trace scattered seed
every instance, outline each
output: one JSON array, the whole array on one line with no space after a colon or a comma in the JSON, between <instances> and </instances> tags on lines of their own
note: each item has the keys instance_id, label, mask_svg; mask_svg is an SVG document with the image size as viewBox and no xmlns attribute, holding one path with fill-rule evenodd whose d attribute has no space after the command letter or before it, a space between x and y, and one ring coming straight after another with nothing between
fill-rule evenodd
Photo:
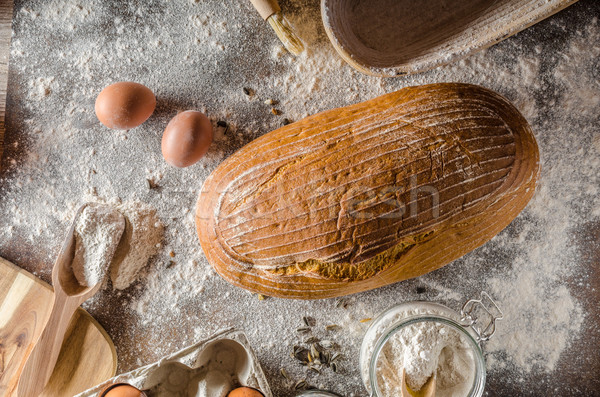
<instances>
[{"instance_id":1,"label":"scattered seed","mask_svg":"<svg viewBox=\"0 0 600 397\"><path fill-rule=\"evenodd\" d=\"M259 300L262 301L264 301L266 299L264 295L260 294L257 295Z\"/></svg>"},{"instance_id":2,"label":"scattered seed","mask_svg":"<svg viewBox=\"0 0 600 397\"><path fill-rule=\"evenodd\" d=\"M226 135L229 131L229 126L226 121L221 120L219 121L217 121L217 127L224 128L224 130L223 134Z\"/></svg>"},{"instance_id":3,"label":"scattered seed","mask_svg":"<svg viewBox=\"0 0 600 397\"><path fill-rule=\"evenodd\" d=\"M173 258L174 256L175 258L175 252L171 250L169 253L169 256Z\"/></svg>"},{"instance_id":4,"label":"scattered seed","mask_svg":"<svg viewBox=\"0 0 600 397\"><path fill-rule=\"evenodd\" d=\"M370 321L373 319L371 318L365 318L360 320L361 323L365 323Z\"/></svg>"},{"instance_id":5,"label":"scattered seed","mask_svg":"<svg viewBox=\"0 0 600 397\"><path fill-rule=\"evenodd\" d=\"M289 374L287 372L284 368L281 368L280 373L286 380L290 380Z\"/></svg>"},{"instance_id":6,"label":"scattered seed","mask_svg":"<svg viewBox=\"0 0 600 397\"><path fill-rule=\"evenodd\" d=\"M169 261L167 264L166 268L168 269L175 265L177 263L174 261Z\"/></svg>"},{"instance_id":7,"label":"scattered seed","mask_svg":"<svg viewBox=\"0 0 600 397\"><path fill-rule=\"evenodd\" d=\"M336 324L330 324L325 327L326 331L332 331L336 330L340 328L341 327Z\"/></svg>"},{"instance_id":8,"label":"scattered seed","mask_svg":"<svg viewBox=\"0 0 600 397\"><path fill-rule=\"evenodd\" d=\"M274 115L280 115L281 113L281 111L275 108L271 108L271 113Z\"/></svg>"},{"instance_id":9,"label":"scattered seed","mask_svg":"<svg viewBox=\"0 0 600 397\"><path fill-rule=\"evenodd\" d=\"M326 366L329 366L330 360L330 353L326 351L322 351L324 352L320 352L319 357L320 361Z\"/></svg>"},{"instance_id":10,"label":"scattered seed","mask_svg":"<svg viewBox=\"0 0 600 397\"><path fill-rule=\"evenodd\" d=\"M304 343L308 344L312 344L313 343L318 342L318 338L313 336L309 338L304 341Z\"/></svg>"},{"instance_id":11,"label":"scattered seed","mask_svg":"<svg viewBox=\"0 0 600 397\"><path fill-rule=\"evenodd\" d=\"M316 321L313 317L305 316L303 318L303 322L304 322L306 326L311 327L316 325Z\"/></svg>"},{"instance_id":12,"label":"scattered seed","mask_svg":"<svg viewBox=\"0 0 600 397\"><path fill-rule=\"evenodd\" d=\"M333 363L343 358L343 355L340 353L334 353L330 360L331 363Z\"/></svg>"},{"instance_id":13,"label":"scattered seed","mask_svg":"<svg viewBox=\"0 0 600 397\"><path fill-rule=\"evenodd\" d=\"M340 307L345 309L346 308L348 307L349 303L347 299L345 298L339 298L336 302L336 307L340 308Z\"/></svg>"},{"instance_id":14,"label":"scattered seed","mask_svg":"<svg viewBox=\"0 0 600 397\"><path fill-rule=\"evenodd\" d=\"M243 90L244 94L248 96L253 96L255 92L252 88L244 87Z\"/></svg>"},{"instance_id":15,"label":"scattered seed","mask_svg":"<svg viewBox=\"0 0 600 397\"><path fill-rule=\"evenodd\" d=\"M319 353L323 352L325 350L323 346L322 346L320 342L315 342L317 343L313 343L313 346L312 344L311 349L313 349Z\"/></svg>"},{"instance_id":16,"label":"scattered seed","mask_svg":"<svg viewBox=\"0 0 600 397\"><path fill-rule=\"evenodd\" d=\"M334 349L338 348L338 345L335 343L329 340L324 340L320 342L321 346L325 349Z\"/></svg>"},{"instance_id":17,"label":"scattered seed","mask_svg":"<svg viewBox=\"0 0 600 397\"><path fill-rule=\"evenodd\" d=\"M320 352L319 355L319 361L324 365L328 366L329 363L328 358L328 357L325 352Z\"/></svg>"},{"instance_id":18,"label":"scattered seed","mask_svg":"<svg viewBox=\"0 0 600 397\"><path fill-rule=\"evenodd\" d=\"M307 383L306 380L301 380L297 382L296 383L294 387L296 391L297 390L303 389L307 387Z\"/></svg>"},{"instance_id":19,"label":"scattered seed","mask_svg":"<svg viewBox=\"0 0 600 397\"><path fill-rule=\"evenodd\" d=\"M300 327L299 329L298 327L296 331L299 333L306 333L311 331L312 330L308 327Z\"/></svg>"},{"instance_id":20,"label":"scattered seed","mask_svg":"<svg viewBox=\"0 0 600 397\"><path fill-rule=\"evenodd\" d=\"M310 346L310 353L313 358L315 358L319 357L319 352L316 347L317 345L318 344L314 343Z\"/></svg>"},{"instance_id":21,"label":"scattered seed","mask_svg":"<svg viewBox=\"0 0 600 397\"><path fill-rule=\"evenodd\" d=\"M151 189L156 189L158 186L153 180L149 179L147 179L148 188Z\"/></svg>"},{"instance_id":22,"label":"scattered seed","mask_svg":"<svg viewBox=\"0 0 600 397\"><path fill-rule=\"evenodd\" d=\"M311 362L310 352L307 349L303 348L298 348L300 349L295 350L293 354L293 355L298 361L303 362Z\"/></svg>"},{"instance_id":23,"label":"scattered seed","mask_svg":"<svg viewBox=\"0 0 600 397\"><path fill-rule=\"evenodd\" d=\"M279 102L277 101L278 100L268 99L263 102L267 105L275 105Z\"/></svg>"},{"instance_id":24,"label":"scattered seed","mask_svg":"<svg viewBox=\"0 0 600 397\"><path fill-rule=\"evenodd\" d=\"M292 123L292 121L287 118L284 118L282 122L282 123L284 126Z\"/></svg>"},{"instance_id":25,"label":"scattered seed","mask_svg":"<svg viewBox=\"0 0 600 397\"><path fill-rule=\"evenodd\" d=\"M333 372L336 373L338 372L337 364L334 362L332 362L330 366Z\"/></svg>"},{"instance_id":26,"label":"scattered seed","mask_svg":"<svg viewBox=\"0 0 600 397\"><path fill-rule=\"evenodd\" d=\"M314 366L310 366L309 369L310 370L314 371L315 373L320 374L321 372L319 368Z\"/></svg>"}]
</instances>

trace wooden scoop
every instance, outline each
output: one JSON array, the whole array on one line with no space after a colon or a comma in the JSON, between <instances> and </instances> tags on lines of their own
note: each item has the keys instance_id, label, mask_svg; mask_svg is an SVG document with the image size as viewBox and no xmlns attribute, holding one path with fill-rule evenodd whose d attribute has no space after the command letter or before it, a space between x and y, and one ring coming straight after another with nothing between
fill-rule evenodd
<instances>
[{"instance_id":1,"label":"wooden scoop","mask_svg":"<svg viewBox=\"0 0 600 397\"><path fill-rule=\"evenodd\" d=\"M406 381L406 374L405 369L403 369L401 383L402 381L402 397L434 397L436 392L436 379L435 373L431 376L421 388L420 390L416 391L411 390Z\"/></svg>"},{"instance_id":2,"label":"wooden scoop","mask_svg":"<svg viewBox=\"0 0 600 397\"><path fill-rule=\"evenodd\" d=\"M87 203L78 209L61 251L54 265L52 275L52 281L54 289L54 300L52 309L44 330L28 358L20 376L17 393L18 397L36 397L41 394L52 374L60 352L64 337L72 316L77 308L85 301L94 295L101 287L102 281L92 286L84 286L80 285L74 274L71 266L74 257L75 245L74 231L77 220ZM121 216L124 230L126 220Z\"/></svg>"}]
</instances>

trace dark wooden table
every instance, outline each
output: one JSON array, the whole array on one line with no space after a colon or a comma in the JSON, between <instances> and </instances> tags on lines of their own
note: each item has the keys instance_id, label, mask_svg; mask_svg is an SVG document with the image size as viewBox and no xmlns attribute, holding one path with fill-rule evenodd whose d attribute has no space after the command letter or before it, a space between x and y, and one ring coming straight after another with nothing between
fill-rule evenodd
<instances>
[{"instance_id":1,"label":"dark wooden table","mask_svg":"<svg viewBox=\"0 0 600 397\"><path fill-rule=\"evenodd\" d=\"M581 332L560 358L556 371L551 373L539 372L520 374L518 369L508 368L494 372L488 379L486 394L492 396L600 396L600 217L590 215L588 219L578 223L574 229L572 243L581 254L578 265L583 271L563 282L586 313ZM114 339L120 359L119 370L125 371L155 360L161 356L152 346L169 343L171 352L192 342L194 335L183 327L170 328L174 320L165 312L164 330L159 326L143 327L137 323L129 325L124 303L130 299L129 294L106 294L101 295L90 310ZM600 0L582 0L569 8L490 49L486 56L511 63L512 51L517 47L522 54L541 50L542 69L556 61L556 55L569 41L581 35L581 29L595 25L597 37ZM266 303L253 302L238 311L230 305L216 304L212 307L211 322L207 323L204 335L222 326L234 325L251 330L250 337L277 395L292 395L288 388L284 386L278 374L280 367L288 365L279 351L259 338L260 326L254 316L268 316L272 307L282 309L286 303L276 300ZM35 71L36 58L32 56L11 60L6 148L0 169L0 202L3 189L16 182L5 170L11 160L23 158L25 146L15 147L12 143L20 141L19 135L26 127L26 118L31 116L22 111L27 87L23 84L31 77L23 70ZM52 256L56 255L59 244L38 247L22 233L16 232L0 243L0 255L49 282ZM552 153L546 153L546 139L563 139L566 146L570 145L570 136L556 137L553 133L553 115L561 109L553 109L551 92L565 84L558 77L544 74L538 90L533 95L542 112L533 123L542 151L542 158L552 158ZM376 312L384 308L400 294L407 294L414 298L433 299L436 292L414 280L402 284L363 294L355 298L371 304ZM348 371L336 378L327 378L321 383L334 390L355 390L355 396L365 395L355 367L358 350L356 346L349 350ZM291 302L289 310L295 313L308 312L327 320L333 304L326 302ZM484 75L485 69L468 80L489 86L514 99L513 87L507 87L491 73ZM600 132L600 118L583 126L575 110L570 118L573 128L570 133L594 135L597 143ZM585 63L571 66L595 73L595 85L588 88L598 96L600 92L600 63L598 58L583 56ZM444 282L448 277L455 281L462 277L457 270L464 262L458 262L430 276L428 280ZM239 115L238 124L269 125L266 115L249 114ZM558 165L572 168L573 175L580 175L582 168L591 167L600 174L598 163L588 163L585 157L574 163ZM594 198L582 191L573 192L572 200L580 200L579 207L591 212ZM421 82L453 80L453 71L424 73ZM307 0L303 2L281 2L287 8L317 10L319 1ZM484 261L493 261L494 246L488 249L475 251L467 260L479 257ZM199 320L197 307L183 304L181 316ZM247 60L251 64L246 68L237 64L234 72L249 77L254 73L252 60ZM25 7L36 7L40 2L20 0L15 2L15 14ZM248 38L248 46L252 47L260 40L268 40L269 31ZM250 299L246 293L232 288L230 299ZM208 284L207 293L211 293L213 287L225 288L223 282L217 279ZM182 197L182 204L193 205L195 191ZM384 86L386 91L406 84L402 79ZM0 212L0 221L5 223L11 218L7 208ZM490 264L490 272L502 272L502 264ZM265 314L255 314L259 305L268 305ZM332 99L323 106L331 107L344 105ZM511 225L504 233L513 233L519 225ZM196 103L182 98L182 106ZM543 168L550 170L555 164L543 163ZM56 228L60 237L67 225ZM209 111L222 106L208 103ZM111 12L118 15L120 9L116 4ZM599 42L589 42L590 48L600 46ZM261 50L262 56L268 56L269 50ZM25 40L17 29L15 36ZM573 152L586 148L572 147ZM583 181L591 184L591 176ZM101 306L112 308L102 311ZM247 135L245 142L253 138Z\"/></svg>"}]
</instances>

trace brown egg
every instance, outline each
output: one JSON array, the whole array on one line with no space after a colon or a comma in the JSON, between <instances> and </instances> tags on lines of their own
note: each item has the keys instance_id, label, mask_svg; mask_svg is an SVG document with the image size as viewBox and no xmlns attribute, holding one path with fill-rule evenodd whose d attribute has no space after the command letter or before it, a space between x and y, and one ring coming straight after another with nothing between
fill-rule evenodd
<instances>
[{"instance_id":1,"label":"brown egg","mask_svg":"<svg viewBox=\"0 0 600 397\"><path fill-rule=\"evenodd\" d=\"M259 391L255 389L248 387L240 387L231 391L228 395L228 397L264 397L264 395Z\"/></svg>"},{"instance_id":2,"label":"brown egg","mask_svg":"<svg viewBox=\"0 0 600 397\"><path fill-rule=\"evenodd\" d=\"M107 387L99 394L99 397L146 397L146 394L142 392L138 389L128 384L122 383L118 384L114 384Z\"/></svg>"},{"instance_id":3,"label":"brown egg","mask_svg":"<svg viewBox=\"0 0 600 397\"><path fill-rule=\"evenodd\" d=\"M213 137L212 125L209 119L203 114L197 111L185 111L175 116L168 124L163 134L161 147L163 156L168 163L174 166L182 168L192 165L205 155L211 145Z\"/></svg>"},{"instance_id":4,"label":"brown egg","mask_svg":"<svg viewBox=\"0 0 600 397\"><path fill-rule=\"evenodd\" d=\"M98 96L95 103L95 112L100 122L109 128L114 129L130 129L138 126L148 119L152 114L156 105L156 98L150 89L143 85L135 82L119 82L110 85L103 89Z\"/></svg>"}]
</instances>

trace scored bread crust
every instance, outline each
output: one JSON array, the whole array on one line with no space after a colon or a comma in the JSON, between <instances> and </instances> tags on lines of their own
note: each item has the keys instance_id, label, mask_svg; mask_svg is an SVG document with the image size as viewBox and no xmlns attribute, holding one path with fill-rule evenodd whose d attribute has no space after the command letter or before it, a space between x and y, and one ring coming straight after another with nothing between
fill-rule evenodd
<instances>
[{"instance_id":1,"label":"scored bread crust","mask_svg":"<svg viewBox=\"0 0 600 397\"><path fill-rule=\"evenodd\" d=\"M507 226L522 210L533 195L539 171L539 151L530 126L514 106L500 95L479 86L455 83L442 83L407 88L361 103L320 113L270 132L245 146L222 163L205 181L196 206L196 227L203 251L217 272L229 282L254 292L276 297L310 299L334 297L367 290L418 276L439 268L483 244Z\"/></svg>"}]
</instances>

